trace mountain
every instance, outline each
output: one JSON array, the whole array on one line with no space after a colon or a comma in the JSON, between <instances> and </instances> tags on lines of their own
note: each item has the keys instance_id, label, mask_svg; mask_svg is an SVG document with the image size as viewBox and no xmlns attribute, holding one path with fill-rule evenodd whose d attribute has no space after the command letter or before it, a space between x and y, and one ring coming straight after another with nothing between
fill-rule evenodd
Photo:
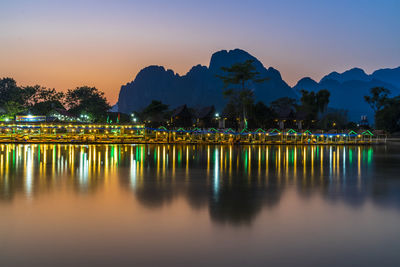
<instances>
[{"instance_id":1,"label":"mountain","mask_svg":"<svg viewBox=\"0 0 400 267\"><path fill-rule=\"evenodd\" d=\"M345 82L346 81L356 80L361 81L370 81L371 77L365 73L365 71L359 68L354 68L341 73L341 74L337 72L333 72L327 75L321 79L321 82L328 80L335 80L341 83Z\"/></svg>"},{"instance_id":2,"label":"mountain","mask_svg":"<svg viewBox=\"0 0 400 267\"><path fill-rule=\"evenodd\" d=\"M308 77L300 80L298 82L293 88L298 94L302 89L310 91L318 91L322 89L326 89L330 91L331 95L329 105L336 108L349 110L349 118L354 121L359 121L361 115L367 115L370 121L373 121L374 114L372 110L364 100L364 96L369 94L370 89L374 87L384 87L388 89L392 92L392 95L400 95L400 67L395 69L384 69L378 70L369 75L365 73L365 71L359 68L354 68L341 73L333 72L325 76L318 82L315 81Z\"/></svg>"},{"instance_id":3,"label":"mountain","mask_svg":"<svg viewBox=\"0 0 400 267\"><path fill-rule=\"evenodd\" d=\"M213 54L208 67L199 65L192 67L188 73L182 76L178 75L171 70L167 70L161 66L150 66L141 70L133 81L121 87L118 102L118 107L120 112L128 113L141 110L153 100L161 100L172 108L184 104L194 107L214 105L217 110L221 110L227 101L222 96L223 87L223 83L216 75L223 75L222 67L229 67L236 63L243 62L247 60L254 60L254 65L259 73L261 78L268 78L268 81L249 85L254 91L256 99L268 103L278 98L287 96L297 98L296 94L292 89L282 78L278 70L271 67L265 68L261 62L247 52L239 49L229 51L223 50Z\"/></svg>"},{"instance_id":4,"label":"mountain","mask_svg":"<svg viewBox=\"0 0 400 267\"><path fill-rule=\"evenodd\" d=\"M372 74L367 74L363 69L353 68L342 73L332 72L324 77L318 82L308 77L303 78L292 88L283 80L279 71L271 67L267 68L256 58L245 51L238 49L229 51L223 50L213 54L208 67L199 65L192 67L189 72L182 76L161 66L150 66L143 69L139 72L133 81L121 87L117 105L120 112L129 113L133 111L139 111L155 100L160 100L174 108L183 104L193 107L214 105L217 111L222 111L226 101L222 96L223 85L217 75L223 75L222 67L229 67L236 63L252 60L261 78L270 78L265 82L258 84L250 84L249 86L254 89L256 100L265 102L267 104L280 97L290 97L298 99L300 95L300 90L317 91L324 89L330 90L331 95L329 107L348 110L349 118L354 121L359 121L361 115L366 115L373 122L373 111L364 100L364 96L368 94L371 88L379 86L391 90L392 95L400 95L400 68L375 70Z\"/></svg>"},{"instance_id":5,"label":"mountain","mask_svg":"<svg viewBox=\"0 0 400 267\"><path fill-rule=\"evenodd\" d=\"M400 67L393 69L383 69L377 70L371 74L373 78L379 80L384 81L393 85L397 87L398 88L400 88Z\"/></svg>"}]
</instances>

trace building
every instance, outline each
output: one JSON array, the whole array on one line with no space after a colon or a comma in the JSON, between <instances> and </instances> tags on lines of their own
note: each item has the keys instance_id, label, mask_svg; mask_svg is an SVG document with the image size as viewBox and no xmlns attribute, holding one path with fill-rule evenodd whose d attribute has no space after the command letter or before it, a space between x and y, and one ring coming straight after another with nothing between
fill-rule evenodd
<instances>
[{"instance_id":1,"label":"building","mask_svg":"<svg viewBox=\"0 0 400 267\"><path fill-rule=\"evenodd\" d=\"M215 127L216 123L215 109L214 106L208 106L206 107L205 107L195 110L195 114L196 126L199 128L208 128Z\"/></svg>"},{"instance_id":2,"label":"building","mask_svg":"<svg viewBox=\"0 0 400 267\"><path fill-rule=\"evenodd\" d=\"M77 117L76 117L64 109L58 108L56 108L54 109L48 113L47 118L48 121L52 121L69 122L73 122L77 121Z\"/></svg>"},{"instance_id":3,"label":"building","mask_svg":"<svg viewBox=\"0 0 400 267\"><path fill-rule=\"evenodd\" d=\"M186 104L181 106L180 106L173 110L172 113L170 121L171 121L171 126L176 127L192 127L193 125L193 116Z\"/></svg>"}]
</instances>

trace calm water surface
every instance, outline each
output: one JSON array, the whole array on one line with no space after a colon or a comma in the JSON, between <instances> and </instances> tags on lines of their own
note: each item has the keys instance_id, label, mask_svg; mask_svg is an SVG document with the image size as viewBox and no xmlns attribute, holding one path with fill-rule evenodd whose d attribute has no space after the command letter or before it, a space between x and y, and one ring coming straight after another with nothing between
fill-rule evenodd
<instances>
[{"instance_id":1,"label":"calm water surface","mask_svg":"<svg viewBox=\"0 0 400 267\"><path fill-rule=\"evenodd\" d=\"M392 146L245 146L101 145L86 146L64 145L0 145L0 266L266 266L400 266L400 147Z\"/></svg>"}]
</instances>

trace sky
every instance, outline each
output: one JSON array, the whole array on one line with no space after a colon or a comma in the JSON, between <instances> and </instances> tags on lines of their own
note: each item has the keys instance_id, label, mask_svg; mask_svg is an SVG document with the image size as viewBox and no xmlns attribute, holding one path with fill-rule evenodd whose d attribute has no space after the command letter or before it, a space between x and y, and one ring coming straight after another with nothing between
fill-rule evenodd
<instances>
[{"instance_id":1,"label":"sky","mask_svg":"<svg viewBox=\"0 0 400 267\"><path fill-rule=\"evenodd\" d=\"M223 49L227 50L242 48L257 58L267 67L273 67L279 70L284 80L292 87L302 77L310 77L318 81L325 75L333 71L341 72L354 67L361 67L368 73L380 68L392 68L400 66L400 0L301 0L275 0L196 0L141 0L78 0L60 1L0 0L0 77L12 77L21 85L40 85L64 91L82 85L94 86L103 91L111 104L117 102L120 86L133 80L141 69L150 65L161 65L183 75L193 66L199 64L208 66L212 53Z\"/></svg>"}]
</instances>

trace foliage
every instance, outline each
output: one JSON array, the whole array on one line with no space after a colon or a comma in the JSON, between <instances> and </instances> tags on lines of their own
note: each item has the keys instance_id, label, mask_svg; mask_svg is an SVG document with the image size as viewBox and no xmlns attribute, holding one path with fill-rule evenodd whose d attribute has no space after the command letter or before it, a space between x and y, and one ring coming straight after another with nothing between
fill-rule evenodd
<instances>
[{"instance_id":1,"label":"foliage","mask_svg":"<svg viewBox=\"0 0 400 267\"><path fill-rule=\"evenodd\" d=\"M348 114L347 110L331 109L330 110L323 114L318 123L318 127L321 129L325 129L326 130L334 128L339 129L343 129L347 128L348 124Z\"/></svg>"},{"instance_id":2,"label":"foliage","mask_svg":"<svg viewBox=\"0 0 400 267\"><path fill-rule=\"evenodd\" d=\"M298 110L304 112L306 115L306 119L309 120L315 120L318 118L318 114L319 114L323 113L326 109L329 103L330 94L328 90L323 89L323 90L318 91L317 93L304 90L301 90L302 95L300 99L301 104L298 108Z\"/></svg>"},{"instance_id":3,"label":"foliage","mask_svg":"<svg viewBox=\"0 0 400 267\"><path fill-rule=\"evenodd\" d=\"M3 106L8 116L14 118L14 116L26 110L26 109L21 103L14 101L9 101L5 103L4 104Z\"/></svg>"},{"instance_id":4,"label":"foliage","mask_svg":"<svg viewBox=\"0 0 400 267\"><path fill-rule=\"evenodd\" d=\"M259 72L257 72L255 67L253 64L254 60L246 60L245 62L233 64L231 67L224 67L220 68L227 74L225 76L217 75L224 83L224 95L228 100L227 108L225 110L230 112L229 116L232 117L237 116L241 119L241 123L242 129L246 127L248 111L249 111L254 103L254 95L253 90L247 87L247 82L260 83L265 81L267 79L262 79L258 78Z\"/></svg>"},{"instance_id":5,"label":"foliage","mask_svg":"<svg viewBox=\"0 0 400 267\"><path fill-rule=\"evenodd\" d=\"M394 97L392 98L388 97L391 92L387 89L382 87L375 87L370 89L370 94L364 97L365 100L371 107L375 112L375 120L376 128L381 129L392 132L400 131L400 96Z\"/></svg>"},{"instance_id":6,"label":"foliage","mask_svg":"<svg viewBox=\"0 0 400 267\"><path fill-rule=\"evenodd\" d=\"M33 86L21 87L17 86L17 85L14 79L10 78L4 78L0 80L0 105L4 106L7 102L10 102L17 103L26 107L30 106L32 100L34 95L36 94L37 88L39 86Z\"/></svg>"},{"instance_id":7,"label":"foliage","mask_svg":"<svg viewBox=\"0 0 400 267\"><path fill-rule=\"evenodd\" d=\"M66 94L65 103L71 113L79 117L80 115L84 114L89 116L91 120L96 121L105 121L107 116L107 112L111 107L104 96L104 93L100 91L94 87L82 86L84 87L78 87L75 89L69 89Z\"/></svg>"},{"instance_id":8,"label":"foliage","mask_svg":"<svg viewBox=\"0 0 400 267\"><path fill-rule=\"evenodd\" d=\"M260 128L258 127L265 128L265 129L270 128L274 126L274 119L276 115L272 108L268 107L264 103L260 101L255 104L252 108L251 113L250 126L249 128Z\"/></svg>"},{"instance_id":9,"label":"foliage","mask_svg":"<svg viewBox=\"0 0 400 267\"><path fill-rule=\"evenodd\" d=\"M373 87L375 88L371 88L370 93L372 95L366 96L364 96L365 101L369 104L374 111L375 112L377 112L381 110L385 105L388 98L388 96L390 93L391 92L387 89L382 87Z\"/></svg>"},{"instance_id":10,"label":"foliage","mask_svg":"<svg viewBox=\"0 0 400 267\"><path fill-rule=\"evenodd\" d=\"M396 96L398 97L391 98L387 98L385 101L376 113L375 118L376 128L381 129L383 129L389 132L396 132L400 131L400 96Z\"/></svg>"},{"instance_id":11,"label":"foliage","mask_svg":"<svg viewBox=\"0 0 400 267\"><path fill-rule=\"evenodd\" d=\"M297 108L296 99L291 98L287 97L283 97L277 99L272 102L271 102L270 106L273 111L277 113L281 112L282 110L289 109L293 111Z\"/></svg>"},{"instance_id":12,"label":"foliage","mask_svg":"<svg viewBox=\"0 0 400 267\"><path fill-rule=\"evenodd\" d=\"M63 103L65 96L63 92L58 92L54 89L45 88L45 87L36 86L36 92L34 96L32 101L31 108L32 113L39 115L48 115L48 113L55 109L65 109L63 105Z\"/></svg>"},{"instance_id":13,"label":"foliage","mask_svg":"<svg viewBox=\"0 0 400 267\"><path fill-rule=\"evenodd\" d=\"M165 121L169 119L169 115L170 115L168 111L169 106L165 104L164 105L161 101L153 100L152 101L152 102L140 112L137 113L138 116L140 120L146 122L146 121L153 122L154 125L156 125L155 123L159 123L157 125L163 125Z\"/></svg>"}]
</instances>

